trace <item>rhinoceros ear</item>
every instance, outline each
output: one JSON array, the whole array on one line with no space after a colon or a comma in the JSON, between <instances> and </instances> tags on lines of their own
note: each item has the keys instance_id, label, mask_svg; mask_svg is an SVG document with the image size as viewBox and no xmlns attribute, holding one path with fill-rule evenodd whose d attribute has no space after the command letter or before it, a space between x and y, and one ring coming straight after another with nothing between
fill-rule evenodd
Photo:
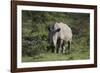
<instances>
[{"instance_id":1,"label":"rhinoceros ear","mask_svg":"<svg viewBox=\"0 0 100 73\"><path fill-rule=\"evenodd\" d=\"M50 27L48 27L48 31L52 30L50 28Z\"/></svg>"},{"instance_id":2,"label":"rhinoceros ear","mask_svg":"<svg viewBox=\"0 0 100 73\"><path fill-rule=\"evenodd\" d=\"M62 29L59 28L55 30L57 31L55 32L58 32Z\"/></svg>"}]
</instances>

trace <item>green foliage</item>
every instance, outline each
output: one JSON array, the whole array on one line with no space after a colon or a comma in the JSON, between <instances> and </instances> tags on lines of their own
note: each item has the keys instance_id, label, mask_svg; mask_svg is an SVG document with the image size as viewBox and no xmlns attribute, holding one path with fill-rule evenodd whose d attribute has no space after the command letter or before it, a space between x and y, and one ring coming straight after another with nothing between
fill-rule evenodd
<instances>
[{"instance_id":1,"label":"green foliage","mask_svg":"<svg viewBox=\"0 0 100 73\"><path fill-rule=\"evenodd\" d=\"M89 19L90 21L89 14L87 13L76 13L60 12L51 12L35 11L29 11L23 10L22 13L22 58L23 56L22 60L23 62L27 61L25 62L38 61L43 61L60 60L72 60L81 59L85 59L89 58L89 31L90 33L89 24ZM47 27L50 25L52 25L56 22L61 22L65 23L71 27L73 34L73 40L71 46L72 50L71 48L71 54L57 54L51 53L51 51L50 50L48 51L48 44L49 46L47 39L48 35L48 31ZM51 48L50 48L49 49L53 49Z\"/></svg>"},{"instance_id":2,"label":"green foliage","mask_svg":"<svg viewBox=\"0 0 100 73\"><path fill-rule=\"evenodd\" d=\"M47 44L48 46L47 41L47 34L43 33L45 34L41 33L33 33L33 34L26 36L23 37L23 42L22 40L23 45L22 43L23 49L22 48L23 54L23 56L27 55L30 56L34 56L41 53L46 52L47 48Z\"/></svg>"}]
</instances>

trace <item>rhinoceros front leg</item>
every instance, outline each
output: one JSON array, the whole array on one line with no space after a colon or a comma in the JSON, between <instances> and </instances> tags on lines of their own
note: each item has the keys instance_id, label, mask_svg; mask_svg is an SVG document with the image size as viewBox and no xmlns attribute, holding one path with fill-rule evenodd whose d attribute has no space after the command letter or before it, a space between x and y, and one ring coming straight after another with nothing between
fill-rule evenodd
<instances>
[{"instance_id":1,"label":"rhinoceros front leg","mask_svg":"<svg viewBox=\"0 0 100 73\"><path fill-rule=\"evenodd\" d=\"M53 37L53 41L54 47L54 53L57 53L57 37L55 37L57 36Z\"/></svg>"},{"instance_id":2,"label":"rhinoceros front leg","mask_svg":"<svg viewBox=\"0 0 100 73\"><path fill-rule=\"evenodd\" d=\"M63 40L60 40L60 44L58 45L60 45L58 49L58 53L62 53L61 52L63 49L62 44L63 46Z\"/></svg>"}]
</instances>

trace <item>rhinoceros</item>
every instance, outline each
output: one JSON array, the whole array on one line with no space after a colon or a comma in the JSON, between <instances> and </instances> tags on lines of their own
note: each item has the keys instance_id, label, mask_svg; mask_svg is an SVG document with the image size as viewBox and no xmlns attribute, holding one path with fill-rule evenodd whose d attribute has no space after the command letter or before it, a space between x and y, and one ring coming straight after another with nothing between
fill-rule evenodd
<instances>
[{"instance_id":1,"label":"rhinoceros","mask_svg":"<svg viewBox=\"0 0 100 73\"><path fill-rule=\"evenodd\" d=\"M65 48L66 43L68 43L68 47L67 50L70 51L71 49L72 36L73 36L71 28L66 24L65 24L62 22L56 22L54 25L50 26L49 25L48 32L49 30L48 34L48 38L49 44L54 46L53 52L54 51L56 53L66 53L66 46Z\"/></svg>"}]
</instances>

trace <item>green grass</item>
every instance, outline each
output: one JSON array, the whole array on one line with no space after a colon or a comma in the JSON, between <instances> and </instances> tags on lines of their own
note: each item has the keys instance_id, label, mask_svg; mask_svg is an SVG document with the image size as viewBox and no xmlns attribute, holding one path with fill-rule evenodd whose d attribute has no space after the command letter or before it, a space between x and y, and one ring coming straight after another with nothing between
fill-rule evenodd
<instances>
[{"instance_id":1,"label":"green grass","mask_svg":"<svg viewBox=\"0 0 100 73\"><path fill-rule=\"evenodd\" d=\"M25 55L26 56L22 56L22 62L34 62L47 61L60 61L64 60L62 61L67 60L65 61L70 60L82 60L89 59L90 55L88 54L90 54L89 50L89 46L87 46L86 40L81 38L81 42L80 40L72 40L74 41L71 45L71 52L70 53L62 54L58 54L52 53L49 51L50 52L46 52L46 51L42 53L38 53L38 51L34 50L36 51L33 51L31 56ZM37 52L36 54L34 53Z\"/></svg>"},{"instance_id":2,"label":"green grass","mask_svg":"<svg viewBox=\"0 0 100 73\"><path fill-rule=\"evenodd\" d=\"M89 52L87 51L83 51L85 52L76 52L68 54L61 54L47 53L41 54L36 56L30 57L26 56L22 57L22 62L34 62L47 61L56 61L69 60L80 60L89 59Z\"/></svg>"}]
</instances>

